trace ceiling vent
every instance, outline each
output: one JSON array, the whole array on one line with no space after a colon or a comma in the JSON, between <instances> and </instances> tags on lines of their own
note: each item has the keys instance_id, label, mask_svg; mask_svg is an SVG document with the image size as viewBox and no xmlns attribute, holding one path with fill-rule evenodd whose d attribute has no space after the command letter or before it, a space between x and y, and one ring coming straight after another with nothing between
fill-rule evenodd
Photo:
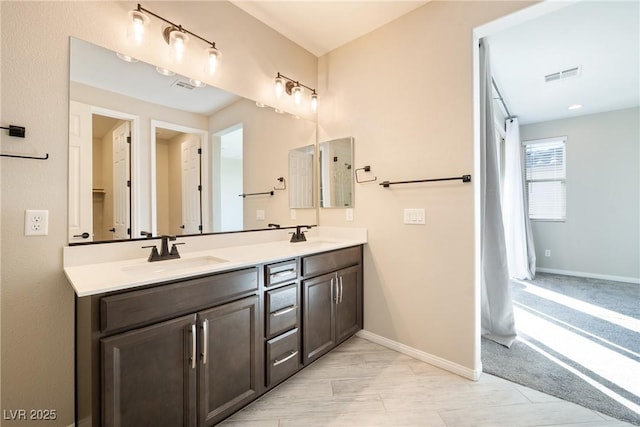
<instances>
[{"instance_id":1,"label":"ceiling vent","mask_svg":"<svg viewBox=\"0 0 640 427\"><path fill-rule=\"evenodd\" d=\"M575 67L568 69L550 74L544 76L545 82L549 82L567 79L576 77L579 75L580 67Z\"/></svg>"},{"instance_id":2,"label":"ceiling vent","mask_svg":"<svg viewBox=\"0 0 640 427\"><path fill-rule=\"evenodd\" d=\"M192 90L196 87L188 82L184 81L178 79L174 81L173 86L178 86L185 89L190 90Z\"/></svg>"}]
</instances>

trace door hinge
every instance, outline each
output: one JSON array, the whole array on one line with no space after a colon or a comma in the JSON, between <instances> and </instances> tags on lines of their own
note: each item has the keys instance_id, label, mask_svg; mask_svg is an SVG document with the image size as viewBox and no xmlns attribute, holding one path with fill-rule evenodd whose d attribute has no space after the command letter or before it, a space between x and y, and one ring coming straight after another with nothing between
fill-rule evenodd
<instances>
[{"instance_id":1,"label":"door hinge","mask_svg":"<svg viewBox=\"0 0 640 427\"><path fill-rule=\"evenodd\" d=\"M198 154L202 154L202 149L200 148L198 148L198 152L197 150Z\"/></svg>"},{"instance_id":2,"label":"door hinge","mask_svg":"<svg viewBox=\"0 0 640 427\"><path fill-rule=\"evenodd\" d=\"M127 185L126 183L127 187L129 187L130 189L131 185L131 181L129 180L127 180Z\"/></svg>"},{"instance_id":3,"label":"door hinge","mask_svg":"<svg viewBox=\"0 0 640 427\"><path fill-rule=\"evenodd\" d=\"M202 224L201 226L200 224L198 227L198 230L202 232L203 228Z\"/></svg>"},{"instance_id":4,"label":"door hinge","mask_svg":"<svg viewBox=\"0 0 640 427\"><path fill-rule=\"evenodd\" d=\"M127 228L127 235L131 235L131 229L129 228Z\"/></svg>"},{"instance_id":5,"label":"door hinge","mask_svg":"<svg viewBox=\"0 0 640 427\"><path fill-rule=\"evenodd\" d=\"M129 143L130 145L131 141L131 136L129 136L131 135L127 136L127 143Z\"/></svg>"},{"instance_id":6,"label":"door hinge","mask_svg":"<svg viewBox=\"0 0 640 427\"><path fill-rule=\"evenodd\" d=\"M198 191L202 191L202 185L198 185Z\"/></svg>"}]
</instances>

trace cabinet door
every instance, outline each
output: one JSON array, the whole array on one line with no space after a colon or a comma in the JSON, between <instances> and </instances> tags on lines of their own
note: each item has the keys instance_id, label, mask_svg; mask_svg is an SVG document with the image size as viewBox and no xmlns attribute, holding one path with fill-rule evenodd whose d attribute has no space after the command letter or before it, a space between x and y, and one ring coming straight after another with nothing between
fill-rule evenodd
<instances>
[{"instance_id":1,"label":"cabinet door","mask_svg":"<svg viewBox=\"0 0 640 427\"><path fill-rule=\"evenodd\" d=\"M260 343L259 314L259 300L257 296L253 296L199 313L199 328L202 335L199 381L199 410L200 426L212 426L256 397L260 391L262 374L262 352Z\"/></svg>"},{"instance_id":2,"label":"cabinet door","mask_svg":"<svg viewBox=\"0 0 640 427\"><path fill-rule=\"evenodd\" d=\"M191 362L195 354L195 315L190 315L102 339L103 393L103 426L131 427L148 426L196 426L196 364Z\"/></svg>"},{"instance_id":3,"label":"cabinet door","mask_svg":"<svg viewBox=\"0 0 640 427\"><path fill-rule=\"evenodd\" d=\"M304 304L303 335L303 350L304 354L303 363L308 363L316 359L334 347L336 342L334 318L336 277L335 272L303 281Z\"/></svg>"},{"instance_id":4,"label":"cabinet door","mask_svg":"<svg viewBox=\"0 0 640 427\"><path fill-rule=\"evenodd\" d=\"M338 271L338 287L337 285L338 295L336 309L336 343L338 344L346 339L362 328L362 282L360 265Z\"/></svg>"}]
</instances>

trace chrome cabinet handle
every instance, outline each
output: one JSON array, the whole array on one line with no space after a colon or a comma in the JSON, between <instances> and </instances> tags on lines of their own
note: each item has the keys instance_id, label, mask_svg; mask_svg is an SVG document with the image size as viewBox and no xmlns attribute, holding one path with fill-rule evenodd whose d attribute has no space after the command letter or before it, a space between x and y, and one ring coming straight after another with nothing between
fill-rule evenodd
<instances>
[{"instance_id":1,"label":"chrome cabinet handle","mask_svg":"<svg viewBox=\"0 0 640 427\"><path fill-rule=\"evenodd\" d=\"M191 368L195 370L196 364L196 325L194 322L191 326L192 343L191 360Z\"/></svg>"},{"instance_id":2,"label":"chrome cabinet handle","mask_svg":"<svg viewBox=\"0 0 640 427\"><path fill-rule=\"evenodd\" d=\"M208 334L209 336L208 327L208 320L204 319L202 323L203 331L203 348L202 357L203 365L206 365L208 358Z\"/></svg>"},{"instance_id":3,"label":"chrome cabinet handle","mask_svg":"<svg viewBox=\"0 0 640 427\"><path fill-rule=\"evenodd\" d=\"M340 276L339 281L340 288L339 297L339 303L342 303L343 301L343 278L344 277Z\"/></svg>"},{"instance_id":4,"label":"chrome cabinet handle","mask_svg":"<svg viewBox=\"0 0 640 427\"><path fill-rule=\"evenodd\" d=\"M274 360L273 365L273 367L275 367L281 364L286 362L294 357L298 354L298 351L291 351L289 355L282 359L277 360L279 359Z\"/></svg>"},{"instance_id":5,"label":"chrome cabinet handle","mask_svg":"<svg viewBox=\"0 0 640 427\"><path fill-rule=\"evenodd\" d=\"M288 270L283 270L269 275L273 278L277 278L295 273L297 271L294 269L286 269Z\"/></svg>"},{"instance_id":6,"label":"chrome cabinet handle","mask_svg":"<svg viewBox=\"0 0 640 427\"><path fill-rule=\"evenodd\" d=\"M298 308L298 306L296 305L292 305L290 306L289 306L271 313L271 316L276 317L290 312Z\"/></svg>"}]
</instances>

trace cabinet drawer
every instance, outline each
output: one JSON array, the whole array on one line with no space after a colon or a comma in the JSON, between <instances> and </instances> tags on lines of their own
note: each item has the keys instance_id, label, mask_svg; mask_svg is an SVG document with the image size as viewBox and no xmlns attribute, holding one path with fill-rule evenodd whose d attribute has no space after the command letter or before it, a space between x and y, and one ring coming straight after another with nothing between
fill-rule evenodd
<instances>
[{"instance_id":1,"label":"cabinet drawer","mask_svg":"<svg viewBox=\"0 0 640 427\"><path fill-rule=\"evenodd\" d=\"M102 332L110 332L132 328L179 316L235 299L245 294L258 290L258 271L257 267L177 282L150 288L103 297L100 302L100 326Z\"/></svg>"},{"instance_id":2,"label":"cabinet drawer","mask_svg":"<svg viewBox=\"0 0 640 427\"><path fill-rule=\"evenodd\" d=\"M266 386L269 387L278 383L298 371L300 365L299 342L299 334L297 328L266 342Z\"/></svg>"},{"instance_id":3,"label":"cabinet drawer","mask_svg":"<svg viewBox=\"0 0 640 427\"><path fill-rule=\"evenodd\" d=\"M293 284L287 286L269 291L265 292L265 302L266 326L265 331L267 339L294 327L298 326L300 309L298 284Z\"/></svg>"},{"instance_id":4,"label":"cabinet drawer","mask_svg":"<svg viewBox=\"0 0 640 427\"><path fill-rule=\"evenodd\" d=\"M303 276L308 277L336 270L361 263L361 246L356 246L348 248L322 253L315 255L307 256L302 259L302 272Z\"/></svg>"},{"instance_id":5,"label":"cabinet drawer","mask_svg":"<svg viewBox=\"0 0 640 427\"><path fill-rule=\"evenodd\" d=\"M265 266L265 286L269 287L270 286L287 281L296 279L298 275L297 261L295 259L282 262L271 264Z\"/></svg>"}]
</instances>

